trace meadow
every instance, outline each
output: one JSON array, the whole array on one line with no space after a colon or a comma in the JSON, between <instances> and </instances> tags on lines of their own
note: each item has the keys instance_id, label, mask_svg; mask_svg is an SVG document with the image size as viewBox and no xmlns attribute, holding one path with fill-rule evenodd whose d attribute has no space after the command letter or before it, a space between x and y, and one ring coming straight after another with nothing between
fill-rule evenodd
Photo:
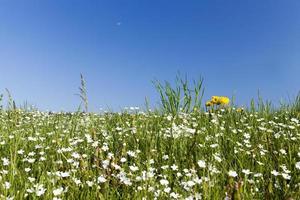
<instances>
[{"instance_id":1,"label":"meadow","mask_svg":"<svg viewBox=\"0 0 300 200\"><path fill-rule=\"evenodd\" d=\"M300 199L300 97L296 98L295 102L275 108L263 101L252 101L251 105L242 109L231 103L227 105L201 105L203 94L202 81L196 82L192 90L188 88L184 81L179 80L180 86L173 88L168 84L155 83L161 98L161 105L153 111L133 107L117 113L106 112L99 114L88 112L46 112L16 108L12 100L8 108L0 108L0 189L1 199L151 199L273 199ZM84 107L88 108L85 86L83 81L80 92Z\"/></svg>"}]
</instances>

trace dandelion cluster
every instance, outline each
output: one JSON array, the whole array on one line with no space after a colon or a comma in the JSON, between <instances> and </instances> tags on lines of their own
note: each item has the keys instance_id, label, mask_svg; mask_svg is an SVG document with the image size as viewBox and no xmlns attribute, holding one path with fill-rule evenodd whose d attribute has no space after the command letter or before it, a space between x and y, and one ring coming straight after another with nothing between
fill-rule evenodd
<instances>
[{"instance_id":1,"label":"dandelion cluster","mask_svg":"<svg viewBox=\"0 0 300 200\"><path fill-rule=\"evenodd\" d=\"M170 199L233 199L238 197L242 199L275 199L300 198L300 121L295 113L284 111L277 111L269 114L253 111L240 112L234 109L220 109L210 113L198 111L173 115L136 111L132 112L95 114L78 112L72 113L52 113L36 111L32 112L20 110L0 111L0 189L1 199ZM225 97L212 97L212 104L229 104L229 99Z\"/></svg>"},{"instance_id":2,"label":"dandelion cluster","mask_svg":"<svg viewBox=\"0 0 300 200\"><path fill-rule=\"evenodd\" d=\"M211 100L207 101L205 105L207 106L205 107L210 107L216 105L228 105L230 101L230 99L228 97L224 96L213 96L212 95Z\"/></svg>"}]
</instances>

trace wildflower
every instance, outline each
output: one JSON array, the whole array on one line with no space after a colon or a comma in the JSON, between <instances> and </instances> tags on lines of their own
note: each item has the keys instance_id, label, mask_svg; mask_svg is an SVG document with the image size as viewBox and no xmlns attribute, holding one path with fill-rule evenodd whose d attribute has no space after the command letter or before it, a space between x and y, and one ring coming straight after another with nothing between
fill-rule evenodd
<instances>
[{"instance_id":1,"label":"wildflower","mask_svg":"<svg viewBox=\"0 0 300 200\"><path fill-rule=\"evenodd\" d=\"M169 181L165 179L161 179L163 180L160 180L160 184L164 186L167 186L169 183Z\"/></svg>"},{"instance_id":2,"label":"wildflower","mask_svg":"<svg viewBox=\"0 0 300 200\"><path fill-rule=\"evenodd\" d=\"M299 120L295 118L292 118L291 121L297 124L298 122L299 124Z\"/></svg>"},{"instance_id":3,"label":"wildflower","mask_svg":"<svg viewBox=\"0 0 300 200\"><path fill-rule=\"evenodd\" d=\"M139 168L137 166L133 165L128 167L131 168L129 169L133 172L137 171Z\"/></svg>"},{"instance_id":4,"label":"wildflower","mask_svg":"<svg viewBox=\"0 0 300 200\"><path fill-rule=\"evenodd\" d=\"M297 162L295 165L296 169L300 169L300 162Z\"/></svg>"},{"instance_id":5,"label":"wildflower","mask_svg":"<svg viewBox=\"0 0 300 200\"><path fill-rule=\"evenodd\" d=\"M286 151L283 149L281 149L279 150L281 154L286 155L287 155Z\"/></svg>"},{"instance_id":6,"label":"wildflower","mask_svg":"<svg viewBox=\"0 0 300 200\"><path fill-rule=\"evenodd\" d=\"M246 133L245 132L244 136L246 139L250 139L250 134Z\"/></svg>"},{"instance_id":7,"label":"wildflower","mask_svg":"<svg viewBox=\"0 0 300 200\"><path fill-rule=\"evenodd\" d=\"M221 97L217 96L212 96L211 101L209 101L213 104L215 104L219 105L220 103L219 102L219 98Z\"/></svg>"},{"instance_id":8,"label":"wildflower","mask_svg":"<svg viewBox=\"0 0 300 200\"><path fill-rule=\"evenodd\" d=\"M178 165L177 167L174 163L171 167L172 170L175 171L178 169Z\"/></svg>"},{"instance_id":9,"label":"wildflower","mask_svg":"<svg viewBox=\"0 0 300 200\"><path fill-rule=\"evenodd\" d=\"M107 150L108 152L109 148L107 144L106 145L105 143L101 149L106 152Z\"/></svg>"},{"instance_id":10,"label":"wildflower","mask_svg":"<svg viewBox=\"0 0 300 200\"><path fill-rule=\"evenodd\" d=\"M114 154L110 152L111 153L108 153L107 157L109 158L107 159L111 159L114 158Z\"/></svg>"},{"instance_id":11,"label":"wildflower","mask_svg":"<svg viewBox=\"0 0 300 200\"><path fill-rule=\"evenodd\" d=\"M102 175L98 177L97 180L98 183L104 183L108 180L103 176Z\"/></svg>"},{"instance_id":12,"label":"wildflower","mask_svg":"<svg viewBox=\"0 0 300 200\"><path fill-rule=\"evenodd\" d=\"M29 163L34 163L35 161L35 159L33 158L31 158L27 160Z\"/></svg>"},{"instance_id":13,"label":"wildflower","mask_svg":"<svg viewBox=\"0 0 300 200\"><path fill-rule=\"evenodd\" d=\"M29 152L28 156L35 156L36 153L34 152Z\"/></svg>"},{"instance_id":14,"label":"wildflower","mask_svg":"<svg viewBox=\"0 0 300 200\"><path fill-rule=\"evenodd\" d=\"M218 147L218 144L211 144L210 146L211 148L215 148Z\"/></svg>"},{"instance_id":15,"label":"wildflower","mask_svg":"<svg viewBox=\"0 0 300 200\"><path fill-rule=\"evenodd\" d=\"M24 168L25 172L30 172L31 170L31 168L25 168L25 170Z\"/></svg>"},{"instance_id":16,"label":"wildflower","mask_svg":"<svg viewBox=\"0 0 300 200\"><path fill-rule=\"evenodd\" d=\"M110 163L110 161L109 160L106 160L102 161L102 167L105 169L107 169Z\"/></svg>"},{"instance_id":17,"label":"wildflower","mask_svg":"<svg viewBox=\"0 0 300 200\"><path fill-rule=\"evenodd\" d=\"M206 107L209 107L213 105L212 101L207 101L205 104Z\"/></svg>"},{"instance_id":18,"label":"wildflower","mask_svg":"<svg viewBox=\"0 0 300 200\"><path fill-rule=\"evenodd\" d=\"M86 181L86 184L90 187L92 187L94 184L94 182L90 181Z\"/></svg>"},{"instance_id":19,"label":"wildflower","mask_svg":"<svg viewBox=\"0 0 300 200\"><path fill-rule=\"evenodd\" d=\"M81 180L74 178L73 180L76 185L80 185L82 183Z\"/></svg>"},{"instance_id":20,"label":"wildflower","mask_svg":"<svg viewBox=\"0 0 300 200\"><path fill-rule=\"evenodd\" d=\"M258 177L256 178L261 177L263 176L262 173L257 173L253 175L255 176L253 177Z\"/></svg>"},{"instance_id":21,"label":"wildflower","mask_svg":"<svg viewBox=\"0 0 300 200\"><path fill-rule=\"evenodd\" d=\"M200 160L197 162L199 167L201 168L205 168L206 166L206 165L205 161L201 160Z\"/></svg>"},{"instance_id":22,"label":"wildflower","mask_svg":"<svg viewBox=\"0 0 300 200\"><path fill-rule=\"evenodd\" d=\"M38 197L43 195L46 191L47 190L43 187L42 183L41 185L37 185L35 186L36 190L35 192Z\"/></svg>"},{"instance_id":23,"label":"wildflower","mask_svg":"<svg viewBox=\"0 0 300 200\"><path fill-rule=\"evenodd\" d=\"M160 167L162 168L160 169L164 169L164 170L169 168L169 165L165 165Z\"/></svg>"},{"instance_id":24,"label":"wildflower","mask_svg":"<svg viewBox=\"0 0 300 200\"><path fill-rule=\"evenodd\" d=\"M162 158L165 160L168 160L169 158L169 156L168 155L164 155Z\"/></svg>"},{"instance_id":25,"label":"wildflower","mask_svg":"<svg viewBox=\"0 0 300 200\"><path fill-rule=\"evenodd\" d=\"M36 179L32 177L28 177L28 179L32 184L35 180Z\"/></svg>"},{"instance_id":26,"label":"wildflower","mask_svg":"<svg viewBox=\"0 0 300 200\"><path fill-rule=\"evenodd\" d=\"M39 161L40 160L41 161L45 161L47 159L44 157L40 157Z\"/></svg>"},{"instance_id":27,"label":"wildflower","mask_svg":"<svg viewBox=\"0 0 300 200\"><path fill-rule=\"evenodd\" d=\"M11 185L9 182L5 182L4 187L6 188L4 189L9 189Z\"/></svg>"},{"instance_id":28,"label":"wildflower","mask_svg":"<svg viewBox=\"0 0 300 200\"><path fill-rule=\"evenodd\" d=\"M195 182L193 181L187 181L186 183L188 187L193 187L195 184Z\"/></svg>"},{"instance_id":29,"label":"wildflower","mask_svg":"<svg viewBox=\"0 0 300 200\"><path fill-rule=\"evenodd\" d=\"M238 175L236 171L230 170L228 173L229 176L232 177L237 177Z\"/></svg>"},{"instance_id":30,"label":"wildflower","mask_svg":"<svg viewBox=\"0 0 300 200\"><path fill-rule=\"evenodd\" d=\"M175 198L173 199L178 199L179 198L179 194L178 194L174 192L172 192L171 194L170 192L170 197Z\"/></svg>"},{"instance_id":31,"label":"wildflower","mask_svg":"<svg viewBox=\"0 0 300 200\"><path fill-rule=\"evenodd\" d=\"M149 164L154 164L156 162L152 159L150 159L149 162Z\"/></svg>"},{"instance_id":32,"label":"wildflower","mask_svg":"<svg viewBox=\"0 0 300 200\"><path fill-rule=\"evenodd\" d=\"M62 194L63 190L63 187L60 187L60 188L53 190L53 194L54 196L58 196Z\"/></svg>"},{"instance_id":33,"label":"wildflower","mask_svg":"<svg viewBox=\"0 0 300 200\"><path fill-rule=\"evenodd\" d=\"M249 169L248 169L243 169L242 172L246 175L252 174L251 173Z\"/></svg>"},{"instance_id":34,"label":"wildflower","mask_svg":"<svg viewBox=\"0 0 300 200\"><path fill-rule=\"evenodd\" d=\"M96 148L97 147L99 142L97 141L95 141L91 144L93 145L91 146Z\"/></svg>"},{"instance_id":35,"label":"wildflower","mask_svg":"<svg viewBox=\"0 0 300 200\"><path fill-rule=\"evenodd\" d=\"M20 155L24 154L24 150L22 149L21 149L16 152Z\"/></svg>"},{"instance_id":36,"label":"wildflower","mask_svg":"<svg viewBox=\"0 0 300 200\"><path fill-rule=\"evenodd\" d=\"M225 105L229 104L230 101L228 97L219 97L219 103L223 105Z\"/></svg>"},{"instance_id":37,"label":"wildflower","mask_svg":"<svg viewBox=\"0 0 300 200\"><path fill-rule=\"evenodd\" d=\"M213 155L216 161L221 162L223 160L218 156L220 155Z\"/></svg>"},{"instance_id":38,"label":"wildflower","mask_svg":"<svg viewBox=\"0 0 300 200\"><path fill-rule=\"evenodd\" d=\"M132 181L131 183L130 179L127 178L123 180L123 183L126 185L131 186L132 185Z\"/></svg>"},{"instance_id":39,"label":"wildflower","mask_svg":"<svg viewBox=\"0 0 300 200\"><path fill-rule=\"evenodd\" d=\"M56 174L58 177L65 178L70 176L70 173L68 172L62 172L58 171L57 173L56 171Z\"/></svg>"},{"instance_id":40,"label":"wildflower","mask_svg":"<svg viewBox=\"0 0 300 200\"><path fill-rule=\"evenodd\" d=\"M167 120L170 121L172 121L172 117L173 118L170 114L168 117L167 115Z\"/></svg>"},{"instance_id":41,"label":"wildflower","mask_svg":"<svg viewBox=\"0 0 300 200\"><path fill-rule=\"evenodd\" d=\"M127 154L131 157L135 157L136 156L135 152L131 151L127 151Z\"/></svg>"},{"instance_id":42,"label":"wildflower","mask_svg":"<svg viewBox=\"0 0 300 200\"><path fill-rule=\"evenodd\" d=\"M171 189L170 187L166 187L164 190L165 193L170 193Z\"/></svg>"},{"instance_id":43,"label":"wildflower","mask_svg":"<svg viewBox=\"0 0 300 200\"><path fill-rule=\"evenodd\" d=\"M201 184L203 180L201 178L197 177L193 179L194 182L198 184Z\"/></svg>"},{"instance_id":44,"label":"wildflower","mask_svg":"<svg viewBox=\"0 0 300 200\"><path fill-rule=\"evenodd\" d=\"M272 175L277 176L281 174L275 170L272 170L271 173Z\"/></svg>"},{"instance_id":45,"label":"wildflower","mask_svg":"<svg viewBox=\"0 0 300 200\"><path fill-rule=\"evenodd\" d=\"M80 154L76 153L78 152L73 152L71 156L76 159L79 159L80 158Z\"/></svg>"},{"instance_id":46,"label":"wildflower","mask_svg":"<svg viewBox=\"0 0 300 200\"><path fill-rule=\"evenodd\" d=\"M14 200L14 196L10 197L9 195L7 198L6 196L6 200Z\"/></svg>"},{"instance_id":47,"label":"wildflower","mask_svg":"<svg viewBox=\"0 0 300 200\"><path fill-rule=\"evenodd\" d=\"M291 178L291 176L290 175L286 173L283 173L281 174L284 179L286 180L290 180Z\"/></svg>"},{"instance_id":48,"label":"wildflower","mask_svg":"<svg viewBox=\"0 0 300 200\"><path fill-rule=\"evenodd\" d=\"M8 166L10 163L10 161L6 158L2 158L3 164L4 166Z\"/></svg>"},{"instance_id":49,"label":"wildflower","mask_svg":"<svg viewBox=\"0 0 300 200\"><path fill-rule=\"evenodd\" d=\"M224 96L212 96L211 101L213 104L220 105L225 105L229 104L230 100L228 97Z\"/></svg>"}]
</instances>

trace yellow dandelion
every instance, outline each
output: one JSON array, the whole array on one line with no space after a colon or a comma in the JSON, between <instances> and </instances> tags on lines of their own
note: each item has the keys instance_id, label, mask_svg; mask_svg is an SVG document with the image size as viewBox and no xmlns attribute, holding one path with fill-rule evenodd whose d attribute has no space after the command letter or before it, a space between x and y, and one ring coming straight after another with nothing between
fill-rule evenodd
<instances>
[{"instance_id":1,"label":"yellow dandelion","mask_svg":"<svg viewBox=\"0 0 300 200\"><path fill-rule=\"evenodd\" d=\"M210 101L207 101L205 105L207 106L205 107L209 107L213 105L214 104Z\"/></svg>"},{"instance_id":2,"label":"yellow dandelion","mask_svg":"<svg viewBox=\"0 0 300 200\"><path fill-rule=\"evenodd\" d=\"M211 101L212 104L216 104L219 105L220 104L220 100L219 102L220 97L218 96L212 96Z\"/></svg>"},{"instance_id":3,"label":"yellow dandelion","mask_svg":"<svg viewBox=\"0 0 300 200\"><path fill-rule=\"evenodd\" d=\"M228 97L224 96L212 96L211 101L212 104L219 105L225 105L229 104L230 100Z\"/></svg>"},{"instance_id":4,"label":"yellow dandelion","mask_svg":"<svg viewBox=\"0 0 300 200\"><path fill-rule=\"evenodd\" d=\"M228 97L222 96L223 97L219 97L219 103L223 105L225 105L229 104L230 100Z\"/></svg>"}]
</instances>

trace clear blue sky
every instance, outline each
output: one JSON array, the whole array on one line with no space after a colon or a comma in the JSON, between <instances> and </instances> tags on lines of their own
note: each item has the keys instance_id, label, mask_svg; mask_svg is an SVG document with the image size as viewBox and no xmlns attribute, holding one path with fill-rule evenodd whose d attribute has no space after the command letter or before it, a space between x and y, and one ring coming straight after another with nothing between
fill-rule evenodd
<instances>
[{"instance_id":1,"label":"clear blue sky","mask_svg":"<svg viewBox=\"0 0 300 200\"><path fill-rule=\"evenodd\" d=\"M294 0L253 0L249 1L213 0L176 1L152 0L89 1L83 0L0 0L0 89L3 94L8 87L19 105L27 101L41 109L58 110L75 110L80 103L76 94L80 83L79 74L83 73L87 81L91 109L96 111L100 108L110 107L116 109L126 106L142 106L146 95L153 104L158 101L151 80L155 79L172 81L178 71L192 79L202 75L205 83L207 99L211 95L236 95L238 104L248 104L251 98L257 96L258 88L263 97L278 102L281 98L294 97L300 88L300 1Z\"/></svg>"}]
</instances>

